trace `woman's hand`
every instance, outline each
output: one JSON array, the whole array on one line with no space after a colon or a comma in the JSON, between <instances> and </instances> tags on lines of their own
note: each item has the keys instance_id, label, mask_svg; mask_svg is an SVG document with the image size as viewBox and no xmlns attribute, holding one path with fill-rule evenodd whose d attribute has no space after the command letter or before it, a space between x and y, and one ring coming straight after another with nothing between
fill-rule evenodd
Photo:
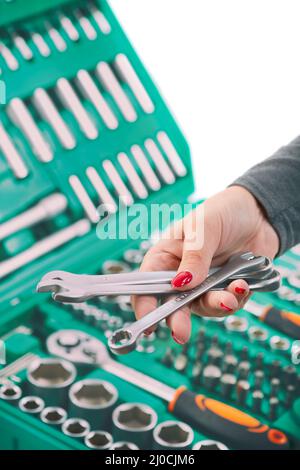
<instances>
[{"instance_id":1,"label":"woman's hand","mask_svg":"<svg viewBox=\"0 0 300 470\"><path fill-rule=\"evenodd\" d=\"M266 218L261 208L254 197L244 188L237 186L233 186L206 200L203 205L198 207L187 217L191 223L175 223L169 233L171 237L162 239L146 253L141 267L141 271L177 270L177 274L171 283L176 290L187 290L201 283L207 275L210 267L223 264L233 253L244 251L251 251L255 254L267 256L273 258L279 250L279 240L275 231ZM219 317L233 313L243 307L250 294L248 284L243 280L234 280L225 291L215 291L209 292L193 302L191 306L187 306L168 317L167 322L175 341L182 344L188 341L191 331L191 311L200 315ZM142 317L157 307L157 300L152 296L134 296L133 303L137 319ZM202 246L196 249L190 242L194 235L190 232L200 220L196 212L204 209L204 234ZM203 230L203 227L196 227L197 230Z\"/></svg>"}]
</instances>

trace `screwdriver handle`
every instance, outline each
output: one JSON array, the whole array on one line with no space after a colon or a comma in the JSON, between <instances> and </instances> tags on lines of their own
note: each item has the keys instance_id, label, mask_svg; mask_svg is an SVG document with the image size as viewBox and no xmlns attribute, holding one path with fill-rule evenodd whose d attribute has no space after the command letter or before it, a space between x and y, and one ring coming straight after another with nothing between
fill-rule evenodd
<instances>
[{"instance_id":1,"label":"screwdriver handle","mask_svg":"<svg viewBox=\"0 0 300 470\"><path fill-rule=\"evenodd\" d=\"M255 418L231 406L200 394L198 395L182 386L178 388L169 404L169 411L176 415L176 416L210 437L217 437L222 441L236 449L248 449L283 450L289 448L288 438L284 433L276 429L272 429Z\"/></svg>"},{"instance_id":2,"label":"screwdriver handle","mask_svg":"<svg viewBox=\"0 0 300 470\"><path fill-rule=\"evenodd\" d=\"M264 311L260 318L263 322L277 330L295 339L300 339L300 314L292 312L282 310L272 306L268 306Z\"/></svg>"}]
</instances>

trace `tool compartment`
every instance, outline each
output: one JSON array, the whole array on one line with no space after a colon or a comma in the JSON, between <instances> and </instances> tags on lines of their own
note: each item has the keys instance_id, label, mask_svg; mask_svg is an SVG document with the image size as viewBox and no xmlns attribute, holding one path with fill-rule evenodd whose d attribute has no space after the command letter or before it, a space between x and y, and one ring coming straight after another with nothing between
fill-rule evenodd
<instances>
[{"instance_id":1,"label":"tool compartment","mask_svg":"<svg viewBox=\"0 0 300 470\"><path fill-rule=\"evenodd\" d=\"M128 205L143 203L149 209L153 203L184 204L194 189L192 168L188 145L149 75L127 39L106 1L82 2L78 1L30 2L18 0L12 3L0 2L0 79L6 83L7 101L0 108L0 337L6 349L6 363L0 366L1 384L14 383L22 389L23 397L32 392L25 373L35 356L47 357L46 341L50 334L61 329L77 329L93 335L106 344L107 335L119 325L132 320L134 316L127 299L117 302L104 299L76 306L55 304L48 296L35 294L36 283L47 271L61 269L81 273L100 273L108 259L127 264L128 269L136 269L136 263L125 261L129 249L145 251L143 240L109 239L101 240L97 237L98 205L109 201L117 205L119 196L127 198ZM193 334L189 345L182 347L172 342L164 326L160 326L156 334L142 340L138 350L117 360L174 388L183 385L235 407L286 433L292 449L299 446L299 359L297 341L264 324L245 310L225 320L193 319ZM82 439L73 438L63 433L61 429L42 422L39 415L19 410L19 402L2 398L0 402L0 416L5 432L0 441L1 449L87 449ZM76 381L88 378L107 380L117 388L119 395L117 404L139 402L149 405L157 414L159 423L175 419L162 400L99 368L76 366ZM33 209L53 193L65 197L61 211L56 204L53 215L1 237L1 228L21 214ZM256 302L299 312L299 289L285 280L279 294L255 294ZM287 268L287 274L297 271L300 252L295 250L276 264ZM207 435L194 429L194 437L189 447L199 441L219 438L215 433ZM276 336L284 339L285 349L277 349L269 341ZM211 364L222 373L208 377L202 371ZM245 384L223 384L226 373ZM256 389L263 393L260 406L254 404L253 393ZM234 356L237 365L224 365L225 356ZM105 311L108 316L96 322L99 311ZM109 421L104 427L116 439ZM126 223L125 215L120 213L120 226ZM279 378L279 385L275 391L274 378ZM70 404L67 399L64 404L69 414ZM150 438L147 447L154 445ZM256 373L263 370L263 378ZM262 328L267 334L259 335Z\"/></svg>"}]
</instances>

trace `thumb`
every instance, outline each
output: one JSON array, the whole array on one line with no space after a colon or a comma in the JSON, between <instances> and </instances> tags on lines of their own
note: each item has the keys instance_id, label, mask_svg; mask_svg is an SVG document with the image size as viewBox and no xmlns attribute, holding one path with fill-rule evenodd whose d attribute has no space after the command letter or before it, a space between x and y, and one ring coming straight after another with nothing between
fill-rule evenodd
<instances>
[{"instance_id":1,"label":"thumb","mask_svg":"<svg viewBox=\"0 0 300 470\"><path fill-rule=\"evenodd\" d=\"M206 277L208 273L211 263L212 259L212 255L208 251L204 250L198 251L192 251L188 250L183 252L182 260L180 264L176 275L172 281L172 286L177 289L186 287L188 289L192 288L201 283Z\"/></svg>"}]
</instances>

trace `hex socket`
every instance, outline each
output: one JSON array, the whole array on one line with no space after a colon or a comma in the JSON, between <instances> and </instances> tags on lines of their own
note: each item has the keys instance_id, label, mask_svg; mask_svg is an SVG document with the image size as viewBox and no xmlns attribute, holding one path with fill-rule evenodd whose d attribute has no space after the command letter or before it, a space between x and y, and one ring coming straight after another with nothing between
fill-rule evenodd
<instances>
[{"instance_id":1,"label":"hex socket","mask_svg":"<svg viewBox=\"0 0 300 470\"><path fill-rule=\"evenodd\" d=\"M139 446L138 448L134 443L130 442L122 441L118 441L120 442L115 442L110 448L109 450L139 450Z\"/></svg>"},{"instance_id":2,"label":"hex socket","mask_svg":"<svg viewBox=\"0 0 300 470\"><path fill-rule=\"evenodd\" d=\"M63 424L65 422L67 418L67 414L66 410L60 407L45 407L41 413L40 417L42 422L49 425L54 426L59 426Z\"/></svg>"},{"instance_id":3,"label":"hex socket","mask_svg":"<svg viewBox=\"0 0 300 470\"><path fill-rule=\"evenodd\" d=\"M131 303L131 299L129 295L118 295L116 299L119 312L122 318L125 322L131 322L133 318L133 308Z\"/></svg>"},{"instance_id":4,"label":"hex socket","mask_svg":"<svg viewBox=\"0 0 300 470\"><path fill-rule=\"evenodd\" d=\"M193 431L191 427L185 423L177 421L165 421L161 423L154 429L153 436L154 441L153 448L159 450L164 450L168 449L172 450L176 449L180 450L185 449L189 449L194 439L194 435Z\"/></svg>"},{"instance_id":5,"label":"hex socket","mask_svg":"<svg viewBox=\"0 0 300 470\"><path fill-rule=\"evenodd\" d=\"M106 381L98 379L84 379L73 384L69 391L69 399L70 403L69 410L70 416L75 416L83 418L89 422L93 429L105 429L111 426L111 415L113 408L117 401L118 397L118 392L114 385Z\"/></svg>"},{"instance_id":6,"label":"hex socket","mask_svg":"<svg viewBox=\"0 0 300 470\"><path fill-rule=\"evenodd\" d=\"M126 441L134 443L143 449L150 449L152 444L152 434L157 422L157 414L151 407L142 403L126 403L120 405L114 410L112 415L113 427L113 434L115 439L121 441Z\"/></svg>"},{"instance_id":7,"label":"hex socket","mask_svg":"<svg viewBox=\"0 0 300 470\"><path fill-rule=\"evenodd\" d=\"M87 436L90 431L90 426L88 422L86 420L78 418L68 418L62 425L62 432L66 435L71 437L80 439L85 437L86 436Z\"/></svg>"},{"instance_id":8,"label":"hex socket","mask_svg":"<svg viewBox=\"0 0 300 470\"><path fill-rule=\"evenodd\" d=\"M44 400L37 396L24 396L19 402L19 406L20 410L26 413L31 414L38 414L43 410L45 405Z\"/></svg>"},{"instance_id":9,"label":"hex socket","mask_svg":"<svg viewBox=\"0 0 300 470\"><path fill-rule=\"evenodd\" d=\"M111 434L107 432L103 431L99 431L95 430L97 431L92 431L86 436L84 441L86 446L91 449L98 450L106 450L110 449L113 444L113 439Z\"/></svg>"},{"instance_id":10,"label":"hex socket","mask_svg":"<svg viewBox=\"0 0 300 470\"><path fill-rule=\"evenodd\" d=\"M130 271L130 268L128 264L122 261L116 260L108 260L104 262L102 266L102 270L103 274L118 274L128 272Z\"/></svg>"},{"instance_id":11,"label":"hex socket","mask_svg":"<svg viewBox=\"0 0 300 470\"><path fill-rule=\"evenodd\" d=\"M27 373L27 387L32 394L42 397L47 405L52 406L65 406L67 402L67 397L68 389L75 379L76 375L76 369L72 363L63 359L53 358L38 358L30 364Z\"/></svg>"},{"instance_id":12,"label":"hex socket","mask_svg":"<svg viewBox=\"0 0 300 470\"><path fill-rule=\"evenodd\" d=\"M224 444L218 441L212 440L202 440L200 441L199 441L193 446L193 450L229 450L227 446Z\"/></svg>"},{"instance_id":13,"label":"hex socket","mask_svg":"<svg viewBox=\"0 0 300 470\"><path fill-rule=\"evenodd\" d=\"M15 403L20 399L22 395L22 391L20 387L16 385L11 383L6 383L8 384L3 384L0 389L0 399L7 401L11 403Z\"/></svg>"}]
</instances>

